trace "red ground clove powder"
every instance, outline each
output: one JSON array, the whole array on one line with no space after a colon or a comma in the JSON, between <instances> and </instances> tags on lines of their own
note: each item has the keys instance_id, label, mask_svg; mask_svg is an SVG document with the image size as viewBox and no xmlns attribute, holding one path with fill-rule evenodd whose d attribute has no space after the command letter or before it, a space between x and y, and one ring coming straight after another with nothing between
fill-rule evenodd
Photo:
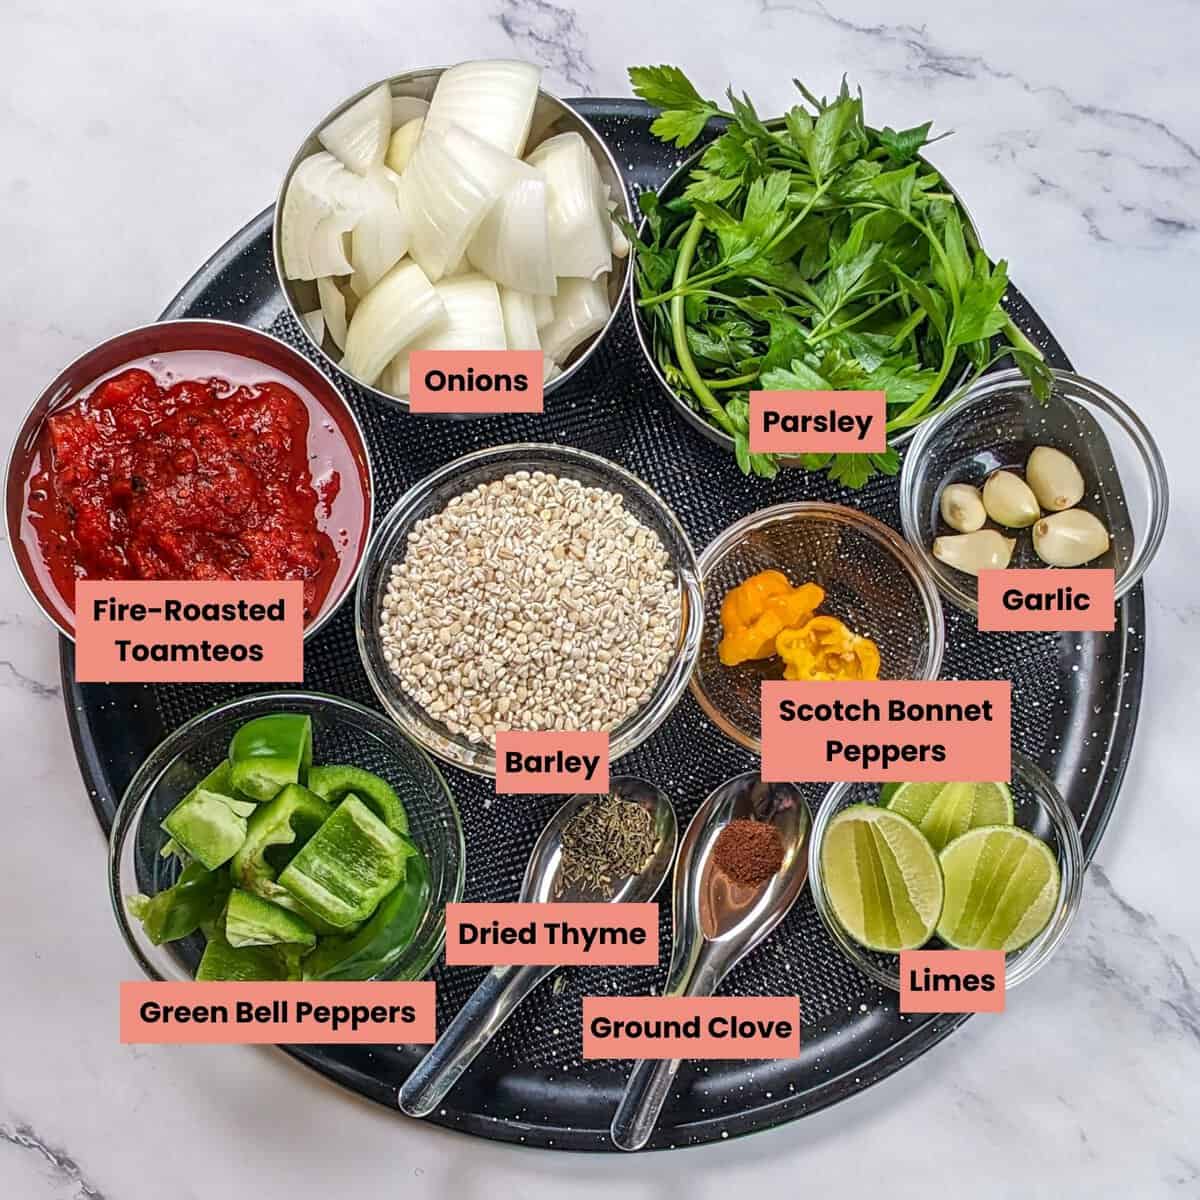
<instances>
[{"instance_id":1,"label":"red ground clove powder","mask_svg":"<svg viewBox=\"0 0 1200 1200\"><path fill-rule=\"evenodd\" d=\"M716 866L735 883L749 887L758 886L773 877L783 864L784 849L781 837L776 827L771 823L749 819L735 819L722 829L714 845L713 853Z\"/></svg>"}]
</instances>

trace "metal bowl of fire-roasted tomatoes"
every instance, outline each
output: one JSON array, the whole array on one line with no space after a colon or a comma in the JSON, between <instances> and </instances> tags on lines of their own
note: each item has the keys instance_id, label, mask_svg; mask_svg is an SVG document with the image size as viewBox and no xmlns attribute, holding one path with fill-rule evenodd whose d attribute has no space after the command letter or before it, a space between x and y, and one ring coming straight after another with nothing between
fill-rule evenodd
<instances>
[{"instance_id":1,"label":"metal bowl of fire-roasted tomatoes","mask_svg":"<svg viewBox=\"0 0 1200 1200\"><path fill-rule=\"evenodd\" d=\"M332 616L355 582L370 534L373 486L365 441L355 416L335 386L308 361L281 341L254 329L216 320L178 320L147 325L108 339L67 366L36 400L20 428L7 470L6 517L7 538L26 586L46 615L65 636L74 637L74 587L79 580L300 581L303 585L305 635L313 633Z\"/></svg>"}]
</instances>

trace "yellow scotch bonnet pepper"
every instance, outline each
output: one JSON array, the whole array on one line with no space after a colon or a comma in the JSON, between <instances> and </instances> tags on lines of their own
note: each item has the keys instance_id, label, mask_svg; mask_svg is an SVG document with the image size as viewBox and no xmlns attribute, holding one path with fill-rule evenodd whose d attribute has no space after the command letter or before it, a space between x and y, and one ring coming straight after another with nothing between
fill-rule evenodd
<instances>
[{"instance_id":1,"label":"yellow scotch bonnet pepper","mask_svg":"<svg viewBox=\"0 0 1200 1200\"><path fill-rule=\"evenodd\" d=\"M747 661L772 657L777 652L776 639L785 631L806 624L824 599L824 590L818 585L809 582L794 588L780 571L765 570L748 578L725 595L720 612L723 635L718 648L719 659L724 666L734 666Z\"/></svg>"},{"instance_id":2,"label":"yellow scotch bonnet pepper","mask_svg":"<svg viewBox=\"0 0 1200 1200\"><path fill-rule=\"evenodd\" d=\"M776 650L786 664L784 677L789 680L876 680L879 674L880 660L878 648L872 640L855 634L842 622L833 616L814 616L802 627L781 631L776 638Z\"/></svg>"}]
</instances>

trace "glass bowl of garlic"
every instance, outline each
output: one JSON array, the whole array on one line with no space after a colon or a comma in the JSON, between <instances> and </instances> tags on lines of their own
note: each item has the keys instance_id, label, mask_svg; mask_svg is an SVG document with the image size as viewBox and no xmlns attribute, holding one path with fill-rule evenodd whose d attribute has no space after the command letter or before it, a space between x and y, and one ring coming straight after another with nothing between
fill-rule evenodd
<instances>
[{"instance_id":1,"label":"glass bowl of garlic","mask_svg":"<svg viewBox=\"0 0 1200 1200\"><path fill-rule=\"evenodd\" d=\"M1124 401L1099 384L1067 371L1053 371L1049 398L1040 400L1021 371L1007 370L985 375L954 398L943 411L920 426L905 455L900 488L902 530L947 601L968 612L977 611L977 572L991 568L1086 567L1114 569L1115 598L1119 599L1140 580L1161 543L1168 509L1168 487L1161 455L1145 424Z\"/></svg>"}]
</instances>

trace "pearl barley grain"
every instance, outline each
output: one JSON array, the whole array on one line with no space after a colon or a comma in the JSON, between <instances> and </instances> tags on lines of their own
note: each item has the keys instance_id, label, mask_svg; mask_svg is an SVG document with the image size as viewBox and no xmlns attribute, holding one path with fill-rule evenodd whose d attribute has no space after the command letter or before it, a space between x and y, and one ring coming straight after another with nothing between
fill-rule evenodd
<instances>
[{"instance_id":1,"label":"pearl barley grain","mask_svg":"<svg viewBox=\"0 0 1200 1200\"><path fill-rule=\"evenodd\" d=\"M521 470L454 497L441 512L415 523L404 560L392 566L379 620L385 661L405 692L451 729L474 743L494 743L496 730L601 730L614 728L646 703L672 657L679 630L680 604L674 571L659 537L624 509L622 495L546 472Z\"/></svg>"}]
</instances>

